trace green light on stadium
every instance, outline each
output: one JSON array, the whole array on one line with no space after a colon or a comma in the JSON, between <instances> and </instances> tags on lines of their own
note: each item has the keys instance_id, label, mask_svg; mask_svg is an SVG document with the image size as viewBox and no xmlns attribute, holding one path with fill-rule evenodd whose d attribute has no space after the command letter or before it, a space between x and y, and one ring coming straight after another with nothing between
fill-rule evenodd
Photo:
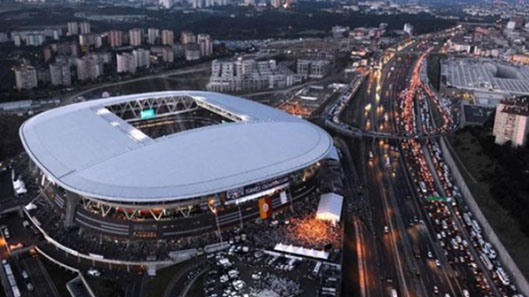
<instances>
[{"instance_id":1,"label":"green light on stadium","mask_svg":"<svg viewBox=\"0 0 529 297\"><path fill-rule=\"evenodd\" d=\"M154 109L146 109L141 111L141 119L151 119L155 117L155 114Z\"/></svg>"}]
</instances>

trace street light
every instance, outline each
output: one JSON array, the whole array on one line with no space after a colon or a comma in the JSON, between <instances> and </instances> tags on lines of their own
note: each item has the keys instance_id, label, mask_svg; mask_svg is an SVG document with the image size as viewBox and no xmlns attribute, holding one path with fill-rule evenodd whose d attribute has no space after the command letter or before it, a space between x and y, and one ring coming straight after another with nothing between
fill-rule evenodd
<instances>
[{"instance_id":1,"label":"street light","mask_svg":"<svg viewBox=\"0 0 529 297\"><path fill-rule=\"evenodd\" d=\"M214 206L215 199L210 199L208 202L208 206L210 210L215 216L215 217L217 228L220 244L221 243L223 242L222 237L220 226L218 218L217 210Z\"/></svg>"}]
</instances>

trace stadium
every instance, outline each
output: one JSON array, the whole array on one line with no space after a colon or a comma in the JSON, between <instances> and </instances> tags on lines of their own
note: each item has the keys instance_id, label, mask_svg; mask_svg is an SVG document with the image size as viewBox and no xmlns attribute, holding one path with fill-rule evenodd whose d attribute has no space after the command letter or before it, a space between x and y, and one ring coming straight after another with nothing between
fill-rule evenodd
<instances>
[{"instance_id":1,"label":"stadium","mask_svg":"<svg viewBox=\"0 0 529 297\"><path fill-rule=\"evenodd\" d=\"M19 133L25 150L30 158L31 179L39 185L42 198L59 213L65 228L78 227L113 238L140 239L171 239L214 232L218 229L236 225L260 217L259 200L268 199L273 209L286 208L293 202L317 191L318 185L316 177L322 160L336 154L331 137L319 127L299 118L250 100L222 94L197 91L167 91L130 95L86 101L50 110L30 118L22 126Z\"/></svg>"}]
</instances>

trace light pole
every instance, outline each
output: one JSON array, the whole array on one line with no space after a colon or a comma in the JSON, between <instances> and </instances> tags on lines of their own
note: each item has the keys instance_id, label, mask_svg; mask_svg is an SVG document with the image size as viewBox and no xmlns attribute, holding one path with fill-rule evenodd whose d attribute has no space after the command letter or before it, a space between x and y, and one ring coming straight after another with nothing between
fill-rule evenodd
<instances>
[{"instance_id":1,"label":"light pole","mask_svg":"<svg viewBox=\"0 0 529 297\"><path fill-rule=\"evenodd\" d=\"M219 239L220 243L222 243L223 242L222 237L220 226L218 218L217 210L214 206L215 199L210 199L208 205L209 209L214 213L216 222Z\"/></svg>"}]
</instances>

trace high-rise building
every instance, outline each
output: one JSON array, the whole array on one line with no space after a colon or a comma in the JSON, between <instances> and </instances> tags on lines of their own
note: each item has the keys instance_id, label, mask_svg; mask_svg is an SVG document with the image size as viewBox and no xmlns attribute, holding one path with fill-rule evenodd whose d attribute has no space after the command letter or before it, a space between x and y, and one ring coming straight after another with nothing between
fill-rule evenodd
<instances>
[{"instance_id":1,"label":"high-rise building","mask_svg":"<svg viewBox=\"0 0 529 297\"><path fill-rule=\"evenodd\" d=\"M172 48L167 46L162 49L162 60L167 63L173 63L174 61L174 52Z\"/></svg>"},{"instance_id":2,"label":"high-rise building","mask_svg":"<svg viewBox=\"0 0 529 297\"><path fill-rule=\"evenodd\" d=\"M26 40L26 45L31 46L39 46L43 44L45 40L45 36L42 34L28 34L24 37L26 37L25 42Z\"/></svg>"},{"instance_id":3,"label":"high-rise building","mask_svg":"<svg viewBox=\"0 0 529 297\"><path fill-rule=\"evenodd\" d=\"M79 27L77 22L68 22L67 26L68 28L68 35L72 36L74 35L78 35L79 33Z\"/></svg>"},{"instance_id":4,"label":"high-rise building","mask_svg":"<svg viewBox=\"0 0 529 297\"><path fill-rule=\"evenodd\" d=\"M113 30L109 32L108 36L109 42L111 47L121 47L123 43L123 31Z\"/></svg>"},{"instance_id":5,"label":"high-rise building","mask_svg":"<svg viewBox=\"0 0 529 297\"><path fill-rule=\"evenodd\" d=\"M208 57L206 56L211 56L213 52L213 44L211 38L209 34L198 34L197 38L197 42L199 46L200 51L200 55L203 56Z\"/></svg>"},{"instance_id":6,"label":"high-rise building","mask_svg":"<svg viewBox=\"0 0 529 297\"><path fill-rule=\"evenodd\" d=\"M94 59L98 62L104 64L108 64L112 62L112 54L109 52L91 52L87 54L87 56Z\"/></svg>"},{"instance_id":7,"label":"high-rise building","mask_svg":"<svg viewBox=\"0 0 529 297\"><path fill-rule=\"evenodd\" d=\"M37 84L46 84L50 82L51 82L51 78L49 69L47 66L46 68L42 67L39 67L35 70L37 70Z\"/></svg>"},{"instance_id":8,"label":"high-rise building","mask_svg":"<svg viewBox=\"0 0 529 297\"><path fill-rule=\"evenodd\" d=\"M193 8L201 8L205 6L204 0L190 0L191 2L192 9Z\"/></svg>"},{"instance_id":9,"label":"high-rise building","mask_svg":"<svg viewBox=\"0 0 529 297\"><path fill-rule=\"evenodd\" d=\"M171 47L174 43L174 32L171 30L163 30L161 34L162 38L162 45L171 45Z\"/></svg>"},{"instance_id":10,"label":"high-rise building","mask_svg":"<svg viewBox=\"0 0 529 297\"><path fill-rule=\"evenodd\" d=\"M190 31L181 31L180 36L180 40L182 44L195 43L196 41L196 37L194 33Z\"/></svg>"},{"instance_id":11,"label":"high-rise building","mask_svg":"<svg viewBox=\"0 0 529 297\"><path fill-rule=\"evenodd\" d=\"M142 44L143 36L143 30L139 28L136 28L129 30L129 41L130 45L135 46L139 46Z\"/></svg>"},{"instance_id":12,"label":"high-rise building","mask_svg":"<svg viewBox=\"0 0 529 297\"><path fill-rule=\"evenodd\" d=\"M82 58L76 58L75 63L76 64L77 76L79 80L96 79L103 74L103 63L92 57L86 56Z\"/></svg>"},{"instance_id":13,"label":"high-rise building","mask_svg":"<svg viewBox=\"0 0 529 297\"><path fill-rule=\"evenodd\" d=\"M80 24L79 22L79 27L81 35L82 34L89 34L91 31L90 23L88 22L81 22Z\"/></svg>"},{"instance_id":14,"label":"high-rise building","mask_svg":"<svg viewBox=\"0 0 529 297\"><path fill-rule=\"evenodd\" d=\"M121 53L123 54L118 54L116 55L117 65L117 72L120 73L128 72L131 73L135 73L137 68L136 62L136 58L130 53Z\"/></svg>"},{"instance_id":15,"label":"high-rise building","mask_svg":"<svg viewBox=\"0 0 529 297\"><path fill-rule=\"evenodd\" d=\"M62 42L52 45L53 50L59 55L71 56L76 57L79 55L79 50L77 42L74 41L70 42Z\"/></svg>"},{"instance_id":16,"label":"high-rise building","mask_svg":"<svg viewBox=\"0 0 529 297\"><path fill-rule=\"evenodd\" d=\"M297 59L297 73L303 78L309 78L320 79L327 75L331 69L331 61L324 59Z\"/></svg>"},{"instance_id":17,"label":"high-rise building","mask_svg":"<svg viewBox=\"0 0 529 297\"><path fill-rule=\"evenodd\" d=\"M224 6L229 4L228 0L189 0L192 2L190 2L193 8L198 8L214 6Z\"/></svg>"},{"instance_id":18,"label":"high-rise building","mask_svg":"<svg viewBox=\"0 0 529 297\"><path fill-rule=\"evenodd\" d=\"M82 46L90 46L95 45L93 46L100 47L101 45L101 38L99 35L95 34L80 34L79 37L79 45Z\"/></svg>"},{"instance_id":19,"label":"high-rise building","mask_svg":"<svg viewBox=\"0 0 529 297\"><path fill-rule=\"evenodd\" d=\"M58 62L49 65L49 69L51 78L51 82L53 86L57 86L61 85L66 86L70 86L71 84L71 78L70 65L69 65L65 63Z\"/></svg>"},{"instance_id":20,"label":"high-rise building","mask_svg":"<svg viewBox=\"0 0 529 297\"><path fill-rule=\"evenodd\" d=\"M149 28L148 31L147 38L147 42L150 44L156 44L158 39L159 39L160 35L160 30L156 28Z\"/></svg>"},{"instance_id":21,"label":"high-rise building","mask_svg":"<svg viewBox=\"0 0 529 297\"><path fill-rule=\"evenodd\" d=\"M189 43L185 44L185 59L188 61L192 61L199 60L200 58L200 49L198 44L196 43Z\"/></svg>"},{"instance_id":22,"label":"high-rise building","mask_svg":"<svg viewBox=\"0 0 529 297\"><path fill-rule=\"evenodd\" d=\"M310 73L310 67L311 61L307 59L298 59L297 62L297 74L301 75L304 78L308 78L308 77Z\"/></svg>"},{"instance_id":23,"label":"high-rise building","mask_svg":"<svg viewBox=\"0 0 529 297\"><path fill-rule=\"evenodd\" d=\"M136 61L136 66L138 67L142 67L149 68L150 66L150 52L149 50L141 49L135 49L137 50L133 50L132 54L134 57Z\"/></svg>"},{"instance_id":24,"label":"high-rise building","mask_svg":"<svg viewBox=\"0 0 529 297\"><path fill-rule=\"evenodd\" d=\"M497 105L496 110L493 130L493 134L495 137L495 142L501 145L511 140L512 146L524 146L527 141L527 136L529 132L529 97L520 97L522 98L508 99L504 99Z\"/></svg>"},{"instance_id":25,"label":"high-rise building","mask_svg":"<svg viewBox=\"0 0 529 297\"><path fill-rule=\"evenodd\" d=\"M29 66L23 65L15 69L15 73L16 87L19 91L23 89L31 89L37 87L38 83L37 76L37 71L33 66Z\"/></svg>"},{"instance_id":26,"label":"high-rise building","mask_svg":"<svg viewBox=\"0 0 529 297\"><path fill-rule=\"evenodd\" d=\"M18 47L19 46L21 46L21 39L20 35L17 34L15 35L12 34L12 38L14 45Z\"/></svg>"},{"instance_id":27,"label":"high-rise building","mask_svg":"<svg viewBox=\"0 0 529 297\"><path fill-rule=\"evenodd\" d=\"M213 60L211 66L211 74L209 82L207 85L208 90L221 92L228 91L238 91L254 89L277 88L283 88L291 86L296 83L301 82L301 77L284 65L278 65L275 60L262 61L258 61L251 59L238 58L237 60L225 61Z\"/></svg>"}]
</instances>

